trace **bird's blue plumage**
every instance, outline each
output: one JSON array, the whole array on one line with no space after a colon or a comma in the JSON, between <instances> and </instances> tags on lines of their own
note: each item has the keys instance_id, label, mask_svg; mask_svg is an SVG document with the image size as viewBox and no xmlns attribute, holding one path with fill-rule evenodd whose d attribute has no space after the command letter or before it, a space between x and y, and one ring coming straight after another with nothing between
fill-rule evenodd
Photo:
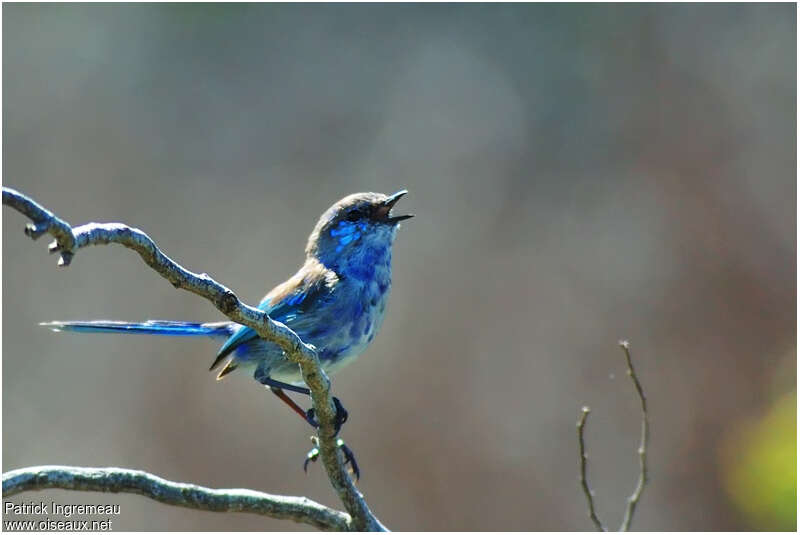
<instances>
[{"instance_id":1,"label":"bird's blue plumage","mask_svg":"<svg viewBox=\"0 0 800 535\"><path fill-rule=\"evenodd\" d=\"M306 260L297 273L268 293L257 307L274 319L289 326L306 342L316 346L323 369L333 373L362 353L374 338L383 321L391 285L391 250L399 222L411 216L392 216L391 209L404 191L391 196L374 193L362 193L349 196L335 204L321 216L306 245ZM196 336L227 337L212 365L212 369L229 359L219 378L237 368L250 369L257 380L264 382L269 379L294 384L302 382L299 367L286 359L279 347L258 337L252 329L228 322L202 323L155 321L132 323L94 321L90 322L56 322L44 324L56 330L80 332L158 334L177 336Z\"/></svg>"},{"instance_id":2,"label":"bird's blue plumage","mask_svg":"<svg viewBox=\"0 0 800 535\"><path fill-rule=\"evenodd\" d=\"M60 331L84 333L119 333L157 335L176 336L228 336L233 332L233 327L229 322L213 323L201 323L177 321L151 320L140 323L133 323L100 320L96 321L58 322L41 323L55 331Z\"/></svg>"}]
</instances>

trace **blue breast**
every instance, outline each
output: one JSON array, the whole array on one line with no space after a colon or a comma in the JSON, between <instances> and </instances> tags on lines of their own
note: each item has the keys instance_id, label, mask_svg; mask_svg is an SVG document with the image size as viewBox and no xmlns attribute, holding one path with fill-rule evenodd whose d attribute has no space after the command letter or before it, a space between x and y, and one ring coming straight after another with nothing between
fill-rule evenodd
<instances>
[{"instance_id":1,"label":"blue breast","mask_svg":"<svg viewBox=\"0 0 800 535\"><path fill-rule=\"evenodd\" d=\"M391 239L378 240L360 235L357 230L347 226L347 232L343 229L332 229L331 234L337 231L340 240L361 240L358 247L348 249L353 253L341 256L338 265L329 267L336 272L340 279L333 294L332 298L316 307L309 307L309 303L304 303L305 311L301 322L290 315L272 318L283 322L295 330L302 339L316 347L322 364L327 373L334 373L363 352L374 338L383 321L391 285ZM251 362L264 361L260 365L273 379L291 383L298 383L302 381L297 365L287 361L276 346L259 339L238 349L246 354L237 357Z\"/></svg>"}]
</instances>

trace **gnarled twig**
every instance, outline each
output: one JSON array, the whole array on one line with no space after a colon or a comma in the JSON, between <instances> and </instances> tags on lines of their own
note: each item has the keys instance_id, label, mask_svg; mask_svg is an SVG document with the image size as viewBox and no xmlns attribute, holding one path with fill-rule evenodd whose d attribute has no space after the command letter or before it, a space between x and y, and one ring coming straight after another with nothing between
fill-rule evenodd
<instances>
[{"instance_id":1,"label":"gnarled twig","mask_svg":"<svg viewBox=\"0 0 800 535\"><path fill-rule=\"evenodd\" d=\"M278 496L246 489L212 489L190 484L172 482L143 471L115 468L85 468L65 466L39 466L10 471L2 475L2 493L4 498L27 491L49 488L85 491L138 494L166 504L207 511L252 513L279 519L287 519L306 524L325 530L350 530L350 518L347 514L327 507L303 497Z\"/></svg>"},{"instance_id":2,"label":"gnarled twig","mask_svg":"<svg viewBox=\"0 0 800 535\"><path fill-rule=\"evenodd\" d=\"M34 222L26 227L26 234L35 239L46 233L51 234L56 240L49 245L50 253L60 253L59 267L69 265L75 253L82 247L115 243L136 251L146 264L178 288L192 292L206 299L231 320L255 330L261 338L276 344L284 350L288 359L299 364L305 382L311 391L312 402L319 422L320 453L331 483L353 519L352 528L362 531L373 531L386 529L372 513L348 474L336 443L334 422L336 413L330 390L330 381L322 369L313 346L306 344L288 326L273 320L265 313L240 301L231 290L215 281L205 273L197 274L187 270L166 256L149 236L140 230L118 223L90 223L74 228L25 195L7 187L2 187L2 202L27 216Z\"/></svg>"}]
</instances>

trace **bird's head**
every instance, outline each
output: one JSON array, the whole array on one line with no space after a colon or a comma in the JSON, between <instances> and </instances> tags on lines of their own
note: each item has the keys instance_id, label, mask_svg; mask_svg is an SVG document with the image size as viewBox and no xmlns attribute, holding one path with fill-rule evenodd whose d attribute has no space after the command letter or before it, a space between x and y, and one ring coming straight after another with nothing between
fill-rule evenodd
<instances>
[{"instance_id":1,"label":"bird's head","mask_svg":"<svg viewBox=\"0 0 800 535\"><path fill-rule=\"evenodd\" d=\"M306 250L307 256L312 256L332 269L354 267L376 261L380 255L389 253L399 223L414 215L392 215L392 209L399 199L406 194L407 190L402 190L392 195L386 195L379 193L356 193L343 198L322 214L309 238Z\"/></svg>"}]
</instances>

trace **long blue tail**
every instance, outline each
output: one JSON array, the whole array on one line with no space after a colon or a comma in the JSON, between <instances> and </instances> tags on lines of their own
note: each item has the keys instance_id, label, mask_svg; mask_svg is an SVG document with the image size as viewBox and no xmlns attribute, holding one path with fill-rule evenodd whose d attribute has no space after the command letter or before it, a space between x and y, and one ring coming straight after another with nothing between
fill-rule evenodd
<instances>
[{"instance_id":1,"label":"long blue tail","mask_svg":"<svg viewBox=\"0 0 800 535\"><path fill-rule=\"evenodd\" d=\"M235 324L228 322L206 323L198 323L178 321L169 321L151 320L141 323L133 323L100 320L96 321L87 321L49 322L39 324L58 332L63 331L83 333L139 334L177 336L195 336L226 337L231 335L235 329Z\"/></svg>"}]
</instances>

